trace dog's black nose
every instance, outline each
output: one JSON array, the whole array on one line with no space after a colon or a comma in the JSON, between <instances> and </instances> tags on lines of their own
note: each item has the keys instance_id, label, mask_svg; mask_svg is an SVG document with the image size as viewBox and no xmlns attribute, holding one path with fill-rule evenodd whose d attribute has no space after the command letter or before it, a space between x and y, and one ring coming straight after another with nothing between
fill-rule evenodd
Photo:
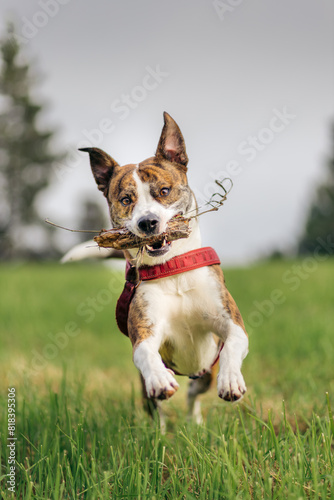
<instances>
[{"instance_id":1,"label":"dog's black nose","mask_svg":"<svg viewBox=\"0 0 334 500\"><path fill-rule=\"evenodd\" d=\"M158 232L159 221L156 215L152 214L148 214L148 215L141 217L138 221L138 226L141 231L149 235L152 234L157 234Z\"/></svg>"}]
</instances>

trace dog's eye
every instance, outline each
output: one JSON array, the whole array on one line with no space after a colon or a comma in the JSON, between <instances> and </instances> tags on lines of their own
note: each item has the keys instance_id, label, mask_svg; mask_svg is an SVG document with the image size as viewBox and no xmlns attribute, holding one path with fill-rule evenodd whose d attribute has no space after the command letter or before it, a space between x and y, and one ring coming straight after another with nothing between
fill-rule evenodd
<instances>
[{"instance_id":1,"label":"dog's eye","mask_svg":"<svg viewBox=\"0 0 334 500\"><path fill-rule=\"evenodd\" d=\"M123 206L127 206L131 204L131 200L130 197L126 196L127 197L123 197L120 201Z\"/></svg>"},{"instance_id":2,"label":"dog's eye","mask_svg":"<svg viewBox=\"0 0 334 500\"><path fill-rule=\"evenodd\" d=\"M160 196L167 196L170 192L170 188L165 187L161 189L160 192Z\"/></svg>"}]
</instances>

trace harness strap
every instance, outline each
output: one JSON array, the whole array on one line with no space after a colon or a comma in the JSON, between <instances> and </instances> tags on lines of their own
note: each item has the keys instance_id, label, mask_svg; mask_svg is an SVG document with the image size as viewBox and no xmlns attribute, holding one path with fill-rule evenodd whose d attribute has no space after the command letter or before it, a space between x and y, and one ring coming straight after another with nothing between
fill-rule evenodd
<instances>
[{"instance_id":1,"label":"harness strap","mask_svg":"<svg viewBox=\"0 0 334 500\"><path fill-rule=\"evenodd\" d=\"M128 336L128 319L129 309L130 305L135 293L136 289L136 285L130 281L126 281L124 288L117 302L116 309L116 319L118 326L120 330L124 335Z\"/></svg>"},{"instance_id":2,"label":"harness strap","mask_svg":"<svg viewBox=\"0 0 334 500\"><path fill-rule=\"evenodd\" d=\"M210 247L203 247L205 248L196 249L175 257L165 263L153 266L143 266L139 268L139 276L142 281L159 279L178 274L199 268L216 264L220 264L220 260L214 249Z\"/></svg>"}]
</instances>

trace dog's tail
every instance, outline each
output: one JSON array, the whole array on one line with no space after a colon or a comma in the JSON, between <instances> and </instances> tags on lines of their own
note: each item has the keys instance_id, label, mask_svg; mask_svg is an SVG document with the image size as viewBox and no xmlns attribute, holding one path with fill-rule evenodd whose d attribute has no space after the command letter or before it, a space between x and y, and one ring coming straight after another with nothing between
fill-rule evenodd
<instances>
[{"instance_id":1,"label":"dog's tail","mask_svg":"<svg viewBox=\"0 0 334 500\"><path fill-rule=\"evenodd\" d=\"M123 252L110 248L103 248L98 246L93 240L89 240L75 246L68 251L61 259L61 263L73 262L88 259L95 259L118 258L124 258Z\"/></svg>"}]
</instances>

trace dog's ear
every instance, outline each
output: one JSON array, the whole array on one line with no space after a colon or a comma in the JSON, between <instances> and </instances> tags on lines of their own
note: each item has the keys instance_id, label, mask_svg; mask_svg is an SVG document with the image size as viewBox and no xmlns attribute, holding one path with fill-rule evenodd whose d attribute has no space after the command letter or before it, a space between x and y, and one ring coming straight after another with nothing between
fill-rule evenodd
<instances>
[{"instance_id":1,"label":"dog's ear","mask_svg":"<svg viewBox=\"0 0 334 500\"><path fill-rule=\"evenodd\" d=\"M113 174L115 167L119 166L115 160L102 150L98 148L80 148L79 150L84 152L88 152L90 157L90 162L92 171L99 190L101 190L106 197L107 195L109 182Z\"/></svg>"},{"instance_id":2,"label":"dog's ear","mask_svg":"<svg viewBox=\"0 0 334 500\"><path fill-rule=\"evenodd\" d=\"M156 154L157 157L161 157L171 162L174 162L181 166L186 170L186 168L188 161L184 139L180 130L178 126L171 116L168 113L164 112L164 124L157 149Z\"/></svg>"}]
</instances>

